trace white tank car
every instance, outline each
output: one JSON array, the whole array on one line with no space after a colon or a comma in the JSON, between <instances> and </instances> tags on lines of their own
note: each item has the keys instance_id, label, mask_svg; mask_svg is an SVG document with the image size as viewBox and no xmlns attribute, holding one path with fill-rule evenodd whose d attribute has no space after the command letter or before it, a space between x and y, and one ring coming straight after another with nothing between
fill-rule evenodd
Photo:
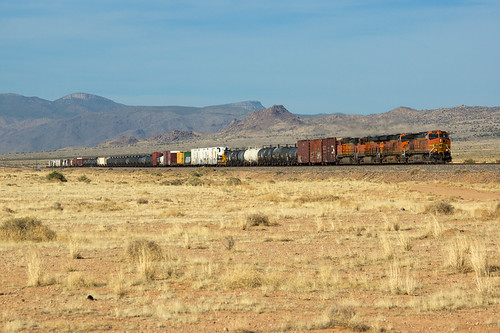
<instances>
[{"instance_id":1,"label":"white tank car","mask_svg":"<svg viewBox=\"0 0 500 333\"><path fill-rule=\"evenodd\" d=\"M250 148L252 149L247 149L244 154L244 161L245 165L257 165L258 161L258 153L260 149L261 148Z\"/></svg>"}]
</instances>

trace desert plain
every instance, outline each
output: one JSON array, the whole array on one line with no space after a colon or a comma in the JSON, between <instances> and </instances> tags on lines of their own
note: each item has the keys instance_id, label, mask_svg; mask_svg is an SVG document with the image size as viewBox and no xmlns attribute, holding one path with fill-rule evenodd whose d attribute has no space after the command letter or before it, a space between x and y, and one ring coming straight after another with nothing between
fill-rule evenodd
<instances>
[{"instance_id":1,"label":"desert plain","mask_svg":"<svg viewBox=\"0 0 500 333\"><path fill-rule=\"evenodd\" d=\"M500 171L497 165L475 165L417 166L350 167L238 168L84 168L62 169L0 168L0 328L5 332L281 332L499 332L500 327Z\"/></svg>"}]
</instances>

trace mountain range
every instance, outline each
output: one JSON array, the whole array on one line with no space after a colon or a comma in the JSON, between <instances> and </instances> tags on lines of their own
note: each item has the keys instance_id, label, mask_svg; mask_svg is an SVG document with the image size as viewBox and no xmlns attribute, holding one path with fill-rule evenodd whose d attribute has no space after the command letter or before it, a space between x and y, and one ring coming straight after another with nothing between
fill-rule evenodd
<instances>
[{"instance_id":1,"label":"mountain range","mask_svg":"<svg viewBox=\"0 0 500 333\"><path fill-rule=\"evenodd\" d=\"M251 101L214 106L202 107L160 106L127 106L99 96L82 93L74 93L53 101L49 101L36 97L27 97L15 94L0 94L0 153L52 150L70 146L81 146L85 147L94 146L104 141L124 136L133 136L141 139L175 130L197 131L209 134L218 131L235 119L243 119L255 109L265 109L259 102Z\"/></svg>"},{"instance_id":2,"label":"mountain range","mask_svg":"<svg viewBox=\"0 0 500 333\"><path fill-rule=\"evenodd\" d=\"M267 144L294 143L297 139L333 136L359 136L441 129L449 132L454 140L463 140L491 138L500 139L500 107L462 106L429 110L417 110L406 107L400 107L384 113L368 115L327 114L302 116L291 113L282 104L266 108L258 100L203 107L163 106L127 106L99 96L82 93L74 93L53 101L13 94L0 94L0 153L53 150L68 147L102 147L133 146L137 150L152 150L151 146L168 145L203 145L222 144L234 147L256 146Z\"/></svg>"}]
</instances>

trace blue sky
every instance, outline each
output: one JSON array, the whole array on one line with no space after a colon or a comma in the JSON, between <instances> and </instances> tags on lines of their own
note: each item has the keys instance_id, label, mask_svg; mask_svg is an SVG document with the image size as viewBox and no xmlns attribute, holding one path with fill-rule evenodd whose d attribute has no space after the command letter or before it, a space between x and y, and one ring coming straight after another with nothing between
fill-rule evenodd
<instances>
[{"instance_id":1,"label":"blue sky","mask_svg":"<svg viewBox=\"0 0 500 333\"><path fill-rule=\"evenodd\" d=\"M151 1L115 0L62 0L28 1L0 0L0 93L10 92L52 100L74 92L85 92L100 95L128 105L172 105L203 106L258 99L266 106L282 104L291 112L300 114L329 113L368 114L386 112L401 105L421 109L469 105L499 106L500 99L500 0L419 1L361 0L274 0L206 0Z\"/></svg>"}]
</instances>

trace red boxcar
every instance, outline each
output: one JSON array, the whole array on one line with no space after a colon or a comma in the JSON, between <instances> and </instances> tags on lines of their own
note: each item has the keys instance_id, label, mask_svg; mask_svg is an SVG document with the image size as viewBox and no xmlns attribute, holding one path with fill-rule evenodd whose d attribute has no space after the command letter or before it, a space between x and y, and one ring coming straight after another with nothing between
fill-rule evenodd
<instances>
[{"instance_id":1,"label":"red boxcar","mask_svg":"<svg viewBox=\"0 0 500 333\"><path fill-rule=\"evenodd\" d=\"M177 165L177 151L175 152L170 151L166 151L164 152L163 153L163 164L166 166L173 166Z\"/></svg>"},{"instance_id":2,"label":"red boxcar","mask_svg":"<svg viewBox=\"0 0 500 333\"><path fill-rule=\"evenodd\" d=\"M322 140L322 162L326 164L336 163L336 138L325 138L323 139Z\"/></svg>"},{"instance_id":3,"label":"red boxcar","mask_svg":"<svg viewBox=\"0 0 500 333\"><path fill-rule=\"evenodd\" d=\"M309 154L310 150L309 147L309 140L299 140L297 143L297 160L299 164L306 164L310 163L310 159Z\"/></svg>"},{"instance_id":4,"label":"red boxcar","mask_svg":"<svg viewBox=\"0 0 500 333\"><path fill-rule=\"evenodd\" d=\"M310 153L310 163L313 164L318 164L322 163L322 139L314 139L309 141Z\"/></svg>"},{"instance_id":5,"label":"red boxcar","mask_svg":"<svg viewBox=\"0 0 500 333\"><path fill-rule=\"evenodd\" d=\"M159 158L161 157L162 153L160 152L153 152L152 155L152 165L154 166L158 166L159 164Z\"/></svg>"},{"instance_id":6,"label":"red boxcar","mask_svg":"<svg viewBox=\"0 0 500 333\"><path fill-rule=\"evenodd\" d=\"M169 159L169 165L174 166L178 165L177 164L177 151L175 152L170 152Z\"/></svg>"}]
</instances>

